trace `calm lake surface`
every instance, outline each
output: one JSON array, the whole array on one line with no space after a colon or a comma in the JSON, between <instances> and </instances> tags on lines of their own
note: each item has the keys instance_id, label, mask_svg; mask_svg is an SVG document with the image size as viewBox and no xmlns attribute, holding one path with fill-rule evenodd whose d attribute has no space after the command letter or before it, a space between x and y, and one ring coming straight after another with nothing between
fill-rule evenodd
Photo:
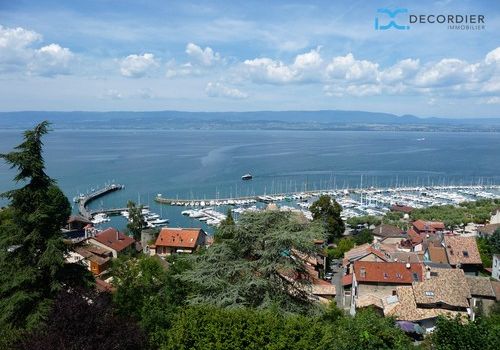
<instances>
[{"instance_id":1,"label":"calm lake surface","mask_svg":"<svg viewBox=\"0 0 500 350\"><path fill-rule=\"evenodd\" d=\"M71 199L78 194L103 185L111 180L126 185L125 189L106 196L93 203L94 207L109 207L124 206L129 199L151 205L153 210L170 219L171 226L186 226L203 227L202 223L180 216L181 208L157 206L152 199L160 192L164 197L183 198L209 198L293 191L352 186L370 186L477 183L500 183L500 133L451 133L331 131L265 131L261 130L239 131L143 130L55 130L45 137L45 158L48 172ZM0 153L8 152L21 141L22 130L0 130ZM3 162L0 166L0 192L15 187L12 179L14 173ZM243 182L240 176L249 172L255 177L252 181ZM111 224L123 226L124 220L114 219Z\"/></svg>"}]
</instances>

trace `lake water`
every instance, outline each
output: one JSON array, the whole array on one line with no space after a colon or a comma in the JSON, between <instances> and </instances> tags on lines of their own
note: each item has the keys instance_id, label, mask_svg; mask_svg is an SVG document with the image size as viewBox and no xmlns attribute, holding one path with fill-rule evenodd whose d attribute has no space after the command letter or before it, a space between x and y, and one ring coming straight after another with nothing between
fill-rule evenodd
<instances>
[{"instance_id":1,"label":"lake water","mask_svg":"<svg viewBox=\"0 0 500 350\"><path fill-rule=\"evenodd\" d=\"M155 211L170 219L172 226L186 226L203 227L202 223L180 216L181 208L157 206L152 199L159 193L169 198L209 198L330 188L355 187L362 181L364 186L478 183L500 183L500 133L448 133L332 131L265 131L261 130L239 131L143 130L55 130L45 137L45 156L48 174L55 179L70 199L79 193L98 187L111 180L126 185L125 189L106 196L93 203L94 207L109 207L124 206L129 199L151 205ZM8 152L21 141L21 130L0 130L0 153ZM0 164L0 192L13 188L12 178L15 173L4 164ZM255 177L252 181L243 182L240 176L249 172ZM115 219L112 224L123 227L124 221Z\"/></svg>"}]
</instances>

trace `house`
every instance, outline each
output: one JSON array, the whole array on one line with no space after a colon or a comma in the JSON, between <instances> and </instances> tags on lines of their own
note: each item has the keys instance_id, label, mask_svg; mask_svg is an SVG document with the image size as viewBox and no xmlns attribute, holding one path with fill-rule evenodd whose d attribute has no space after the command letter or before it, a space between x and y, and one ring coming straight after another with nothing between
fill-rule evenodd
<instances>
[{"instance_id":1,"label":"house","mask_svg":"<svg viewBox=\"0 0 500 350\"><path fill-rule=\"evenodd\" d=\"M408 215L412 212L414 208L412 208L412 207L400 204L396 204L391 206L390 210L394 212L400 212L404 214Z\"/></svg>"},{"instance_id":2,"label":"house","mask_svg":"<svg viewBox=\"0 0 500 350\"><path fill-rule=\"evenodd\" d=\"M110 266L110 262L112 258L112 251L106 248L104 248L91 244L82 244L74 248L72 253L81 257L80 261L86 265L88 269L95 275L99 275L106 271Z\"/></svg>"},{"instance_id":3,"label":"house","mask_svg":"<svg viewBox=\"0 0 500 350\"><path fill-rule=\"evenodd\" d=\"M491 223L489 224L488 224L478 228L478 235L482 237L490 237L496 230L500 229L500 223Z\"/></svg>"},{"instance_id":4,"label":"house","mask_svg":"<svg viewBox=\"0 0 500 350\"><path fill-rule=\"evenodd\" d=\"M412 227L414 231L420 235L420 236L433 235L437 233L442 232L445 230L444 222L432 221L417 220L412 223Z\"/></svg>"},{"instance_id":5,"label":"house","mask_svg":"<svg viewBox=\"0 0 500 350\"><path fill-rule=\"evenodd\" d=\"M117 258L119 254L127 253L131 253L135 251L135 240L132 238L120 232L116 229L111 227L103 231L88 239L87 242L96 246L107 249L112 253L113 258Z\"/></svg>"},{"instance_id":6,"label":"house","mask_svg":"<svg viewBox=\"0 0 500 350\"><path fill-rule=\"evenodd\" d=\"M404 251L413 252L418 252L423 250L423 244L425 236L418 233L412 228L410 228L407 232L407 239L402 241L399 246L399 249Z\"/></svg>"},{"instance_id":7,"label":"house","mask_svg":"<svg viewBox=\"0 0 500 350\"><path fill-rule=\"evenodd\" d=\"M448 265L448 260L446 250L442 244L438 242L430 242L425 250L424 255L424 261L429 262L431 262L435 264L441 264Z\"/></svg>"},{"instance_id":8,"label":"house","mask_svg":"<svg viewBox=\"0 0 500 350\"><path fill-rule=\"evenodd\" d=\"M496 296L494 288L490 279L486 277L470 276L466 276L467 284L468 284L471 296L471 306L475 308L480 308L482 312L487 314L496 301Z\"/></svg>"},{"instance_id":9,"label":"house","mask_svg":"<svg viewBox=\"0 0 500 350\"><path fill-rule=\"evenodd\" d=\"M397 286L394 298L384 300L384 315L393 317L397 320L413 322L417 322L421 326L428 331L432 331L438 316L463 317L465 320L472 312L470 305L471 294L463 271L459 269L451 269L433 268L427 267L424 280L414 282L409 286Z\"/></svg>"},{"instance_id":10,"label":"house","mask_svg":"<svg viewBox=\"0 0 500 350\"><path fill-rule=\"evenodd\" d=\"M401 229L396 226L387 224L381 224L373 229L372 232L375 240L382 242L386 244L399 244L402 240L407 238L407 235Z\"/></svg>"},{"instance_id":11,"label":"house","mask_svg":"<svg viewBox=\"0 0 500 350\"><path fill-rule=\"evenodd\" d=\"M80 215L71 215L68 220L66 229L70 231L83 231L86 226L88 225L92 225L92 222L84 217Z\"/></svg>"},{"instance_id":12,"label":"house","mask_svg":"<svg viewBox=\"0 0 500 350\"><path fill-rule=\"evenodd\" d=\"M161 256L165 256L177 253L192 253L200 247L205 246L207 234L205 233L203 229L195 228L162 228L156 240L154 247L151 251L154 254Z\"/></svg>"},{"instance_id":13,"label":"house","mask_svg":"<svg viewBox=\"0 0 500 350\"><path fill-rule=\"evenodd\" d=\"M348 251L344 253L343 266L346 270L348 275L353 273L352 264L356 261L373 261L386 262L391 260L389 254L381 250L381 244L376 245L367 243L355 247Z\"/></svg>"},{"instance_id":14,"label":"house","mask_svg":"<svg viewBox=\"0 0 500 350\"><path fill-rule=\"evenodd\" d=\"M396 294L396 286L410 285L414 282L422 281L423 275L423 265L419 263L383 262L355 261L354 264L354 270L352 282L352 301L356 308L362 307L370 305L370 301L375 299L380 300L389 296Z\"/></svg>"},{"instance_id":15,"label":"house","mask_svg":"<svg viewBox=\"0 0 500 350\"><path fill-rule=\"evenodd\" d=\"M470 274L477 275L482 266L482 263L475 237L468 237L448 235L444 237L444 247L446 250L447 258L450 265L455 268L462 268L466 274Z\"/></svg>"},{"instance_id":16,"label":"house","mask_svg":"<svg viewBox=\"0 0 500 350\"><path fill-rule=\"evenodd\" d=\"M493 255L492 268L492 273L491 277L497 280L498 282L500 279L500 255L496 254Z\"/></svg>"}]
</instances>

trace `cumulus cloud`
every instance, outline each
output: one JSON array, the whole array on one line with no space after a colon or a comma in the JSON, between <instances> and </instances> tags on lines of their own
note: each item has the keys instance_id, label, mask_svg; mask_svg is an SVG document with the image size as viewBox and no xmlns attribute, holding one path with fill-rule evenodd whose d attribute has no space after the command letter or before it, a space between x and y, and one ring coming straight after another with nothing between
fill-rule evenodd
<instances>
[{"instance_id":1,"label":"cumulus cloud","mask_svg":"<svg viewBox=\"0 0 500 350\"><path fill-rule=\"evenodd\" d=\"M349 81L370 82L375 82L378 78L378 69L379 65L370 61L364 60L356 60L351 52L345 56L334 57L326 68L326 72L329 77L335 79L340 79Z\"/></svg>"},{"instance_id":2,"label":"cumulus cloud","mask_svg":"<svg viewBox=\"0 0 500 350\"><path fill-rule=\"evenodd\" d=\"M398 62L392 66L380 72L380 78L382 82L387 83L392 83L404 81L414 76L420 67L420 63L418 59L405 59Z\"/></svg>"},{"instance_id":3,"label":"cumulus cloud","mask_svg":"<svg viewBox=\"0 0 500 350\"><path fill-rule=\"evenodd\" d=\"M323 84L323 91L328 96L342 96L347 95L356 96L410 94L453 96L485 96L500 92L500 48L495 49L486 54L483 60L471 63L457 58L444 58L436 62L428 62L423 65L419 59L407 58L396 62L391 66L383 67L377 62L357 58L351 53L341 56L335 56L328 59L322 56L319 47L308 52L297 55L290 63L266 57L245 60L239 67L239 76L255 83L278 84L283 85L309 83Z\"/></svg>"},{"instance_id":4,"label":"cumulus cloud","mask_svg":"<svg viewBox=\"0 0 500 350\"><path fill-rule=\"evenodd\" d=\"M496 64L500 63L500 47L497 48L491 51L486 55L485 59L485 63L488 64Z\"/></svg>"},{"instance_id":5,"label":"cumulus cloud","mask_svg":"<svg viewBox=\"0 0 500 350\"><path fill-rule=\"evenodd\" d=\"M57 44L53 43L36 49L34 45L42 40L42 35L38 33L20 27L16 28L7 28L0 25L0 72L24 71L29 74L34 75L52 76L69 73L71 63L75 56L68 48L64 48Z\"/></svg>"},{"instance_id":6,"label":"cumulus cloud","mask_svg":"<svg viewBox=\"0 0 500 350\"><path fill-rule=\"evenodd\" d=\"M149 53L144 53L146 54L140 55L132 54L121 60L120 65L120 72L123 76L133 78L137 78L145 76L149 71L155 68L159 65L153 54Z\"/></svg>"},{"instance_id":7,"label":"cumulus cloud","mask_svg":"<svg viewBox=\"0 0 500 350\"><path fill-rule=\"evenodd\" d=\"M206 94L210 97L222 97L234 99L244 99L248 97L247 94L235 88L231 88L226 86L219 82L209 82L205 89Z\"/></svg>"},{"instance_id":8,"label":"cumulus cloud","mask_svg":"<svg viewBox=\"0 0 500 350\"><path fill-rule=\"evenodd\" d=\"M188 43L185 51L188 55L188 56L192 58L195 63L208 67L213 65L221 60L220 54L213 51L211 47L206 47L203 49L199 46L193 43Z\"/></svg>"},{"instance_id":9,"label":"cumulus cloud","mask_svg":"<svg viewBox=\"0 0 500 350\"><path fill-rule=\"evenodd\" d=\"M28 65L29 73L46 76L52 76L58 74L69 74L70 64L75 55L67 48L64 48L57 44L50 44L34 51L34 58Z\"/></svg>"}]
</instances>

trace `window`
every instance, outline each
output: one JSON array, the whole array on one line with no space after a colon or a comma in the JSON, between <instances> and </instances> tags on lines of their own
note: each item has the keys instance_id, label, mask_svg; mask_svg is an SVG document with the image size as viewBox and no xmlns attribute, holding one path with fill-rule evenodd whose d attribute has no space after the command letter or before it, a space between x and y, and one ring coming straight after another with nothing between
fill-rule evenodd
<instances>
[{"instance_id":1,"label":"window","mask_svg":"<svg viewBox=\"0 0 500 350\"><path fill-rule=\"evenodd\" d=\"M432 291L425 291L425 295L430 297L434 296L434 292Z\"/></svg>"},{"instance_id":2,"label":"window","mask_svg":"<svg viewBox=\"0 0 500 350\"><path fill-rule=\"evenodd\" d=\"M433 277L437 277L438 276L438 272L430 272L430 275Z\"/></svg>"},{"instance_id":3,"label":"window","mask_svg":"<svg viewBox=\"0 0 500 350\"><path fill-rule=\"evenodd\" d=\"M413 281L419 281L418 274L414 272L412 274Z\"/></svg>"},{"instance_id":4,"label":"window","mask_svg":"<svg viewBox=\"0 0 500 350\"><path fill-rule=\"evenodd\" d=\"M468 251L464 251L462 252L464 257L469 257L469 255Z\"/></svg>"},{"instance_id":5,"label":"window","mask_svg":"<svg viewBox=\"0 0 500 350\"><path fill-rule=\"evenodd\" d=\"M402 279L402 275L400 273L396 273L396 278L401 279Z\"/></svg>"},{"instance_id":6,"label":"window","mask_svg":"<svg viewBox=\"0 0 500 350\"><path fill-rule=\"evenodd\" d=\"M366 272L365 268L361 268L360 271L360 275L362 278L366 277Z\"/></svg>"},{"instance_id":7,"label":"window","mask_svg":"<svg viewBox=\"0 0 500 350\"><path fill-rule=\"evenodd\" d=\"M384 279L387 279L389 277L388 274L389 273L384 272Z\"/></svg>"}]
</instances>

